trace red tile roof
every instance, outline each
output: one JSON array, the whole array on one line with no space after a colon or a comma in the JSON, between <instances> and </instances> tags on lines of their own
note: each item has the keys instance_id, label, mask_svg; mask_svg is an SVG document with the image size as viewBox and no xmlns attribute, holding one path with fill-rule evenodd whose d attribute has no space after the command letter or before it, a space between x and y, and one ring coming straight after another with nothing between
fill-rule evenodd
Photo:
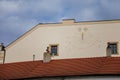
<instances>
[{"instance_id":1,"label":"red tile roof","mask_svg":"<svg viewBox=\"0 0 120 80\"><path fill-rule=\"evenodd\" d=\"M15 79L26 78L30 78L37 77L60 76L83 75L96 75L113 74L120 74L120 57L97 57L95 58L87 58L71 59L66 59L56 60L52 60L52 61L48 63L44 63L41 61L36 61L22 62L14 63L0 64L0 79Z\"/></svg>"}]
</instances>

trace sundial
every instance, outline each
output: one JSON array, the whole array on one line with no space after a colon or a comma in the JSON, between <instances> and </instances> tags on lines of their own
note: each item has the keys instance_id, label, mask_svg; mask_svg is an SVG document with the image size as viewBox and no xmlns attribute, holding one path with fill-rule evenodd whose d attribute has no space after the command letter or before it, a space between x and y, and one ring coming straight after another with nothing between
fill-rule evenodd
<instances>
[{"instance_id":1,"label":"sundial","mask_svg":"<svg viewBox=\"0 0 120 80\"><path fill-rule=\"evenodd\" d=\"M100 40L97 40L97 39L94 32L92 31L90 31L92 30L86 27L80 27L78 28L76 33L71 34L71 36L67 37L66 43L68 44L66 45L70 45L72 49L74 46L74 48L83 49L89 48L95 45L96 45L96 43Z\"/></svg>"}]
</instances>

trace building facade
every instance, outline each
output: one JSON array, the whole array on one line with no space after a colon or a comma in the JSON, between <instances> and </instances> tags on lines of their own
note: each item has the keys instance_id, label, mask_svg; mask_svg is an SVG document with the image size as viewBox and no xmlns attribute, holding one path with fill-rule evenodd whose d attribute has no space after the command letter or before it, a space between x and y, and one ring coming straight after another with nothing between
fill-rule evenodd
<instances>
[{"instance_id":1,"label":"building facade","mask_svg":"<svg viewBox=\"0 0 120 80\"><path fill-rule=\"evenodd\" d=\"M46 24L39 24L29 31L12 43L6 47L6 50L5 63L19 62L28 61L32 61L34 57L34 60L43 60L43 55L47 48L48 47L49 47L49 51L52 51L52 55L51 59L60 59L79 58L100 57L111 56L119 57L120 47L120 36L119 38L120 30L120 21L118 20L105 21L87 22L76 22L73 20L64 20L60 23Z\"/></svg>"}]
</instances>

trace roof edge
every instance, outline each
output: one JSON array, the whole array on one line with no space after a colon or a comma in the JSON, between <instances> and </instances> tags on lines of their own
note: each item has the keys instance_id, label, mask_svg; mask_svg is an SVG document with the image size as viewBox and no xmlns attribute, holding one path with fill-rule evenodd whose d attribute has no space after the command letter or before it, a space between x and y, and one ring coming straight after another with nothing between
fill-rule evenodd
<instances>
[{"instance_id":1,"label":"roof edge","mask_svg":"<svg viewBox=\"0 0 120 80\"><path fill-rule=\"evenodd\" d=\"M62 60L62 61L65 60L66 61L66 60L79 60L79 59L98 59L99 58L99 59L103 59L104 58L104 59L107 59L107 58L120 58L120 57L108 57L108 56L102 56L102 57L85 57L85 58L66 58L66 59L52 59L51 61L61 61ZM43 62L43 60L35 60L35 61L23 61L23 62L13 62L13 63L5 63L5 64L0 64L0 65L7 65L8 64L30 63L30 62L34 62L35 63L35 62L39 62L44 64ZM49 63L50 63L50 62ZM45 64L46 64L46 63Z\"/></svg>"},{"instance_id":2,"label":"roof edge","mask_svg":"<svg viewBox=\"0 0 120 80\"><path fill-rule=\"evenodd\" d=\"M116 19L106 20L102 20L88 21L77 21L74 19L62 19L62 21L61 22L51 23L39 23L39 25L49 25L53 24L51 25L57 24L61 26L63 23L63 25L69 22L70 26L72 24L77 24L75 23L80 24L97 24L95 23L99 24L103 23L101 24L106 23L115 23L120 22L120 19Z\"/></svg>"},{"instance_id":3,"label":"roof edge","mask_svg":"<svg viewBox=\"0 0 120 80\"><path fill-rule=\"evenodd\" d=\"M26 37L25 36L29 35L31 33L35 30L37 29L39 24L38 24L31 29L26 32L15 40L6 46L6 50L12 46L17 43L17 41L22 39Z\"/></svg>"}]
</instances>

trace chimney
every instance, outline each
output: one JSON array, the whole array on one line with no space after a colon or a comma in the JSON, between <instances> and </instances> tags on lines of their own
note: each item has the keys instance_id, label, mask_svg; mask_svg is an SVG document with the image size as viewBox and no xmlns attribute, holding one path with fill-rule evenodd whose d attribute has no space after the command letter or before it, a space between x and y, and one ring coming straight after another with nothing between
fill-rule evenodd
<instances>
[{"instance_id":1,"label":"chimney","mask_svg":"<svg viewBox=\"0 0 120 80\"><path fill-rule=\"evenodd\" d=\"M3 43L1 43L0 46L0 64L4 64L5 60L5 48Z\"/></svg>"},{"instance_id":2,"label":"chimney","mask_svg":"<svg viewBox=\"0 0 120 80\"><path fill-rule=\"evenodd\" d=\"M75 23L75 20L73 19L63 19L62 23L65 24L71 24Z\"/></svg>"}]
</instances>

